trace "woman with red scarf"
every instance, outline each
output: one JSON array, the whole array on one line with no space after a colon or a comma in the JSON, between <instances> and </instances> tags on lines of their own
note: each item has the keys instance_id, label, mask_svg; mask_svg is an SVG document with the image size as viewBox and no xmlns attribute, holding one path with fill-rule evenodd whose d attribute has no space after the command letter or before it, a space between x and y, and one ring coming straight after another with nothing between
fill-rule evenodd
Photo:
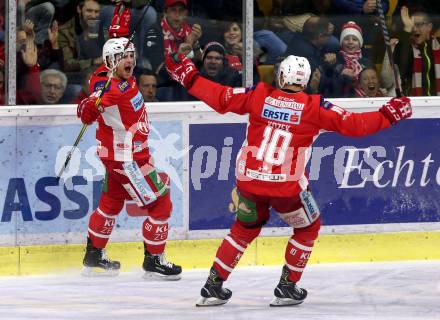
<instances>
[{"instance_id":1,"label":"woman with red scarf","mask_svg":"<svg viewBox=\"0 0 440 320\"><path fill-rule=\"evenodd\" d=\"M337 57L337 63L334 70L333 81L333 96L338 97L355 97L355 89L359 83L359 75L364 68L370 67L374 67L372 61L362 55L362 50L363 40L361 28L354 22L350 21L343 25L340 37L340 43L341 47Z\"/></svg>"}]
</instances>

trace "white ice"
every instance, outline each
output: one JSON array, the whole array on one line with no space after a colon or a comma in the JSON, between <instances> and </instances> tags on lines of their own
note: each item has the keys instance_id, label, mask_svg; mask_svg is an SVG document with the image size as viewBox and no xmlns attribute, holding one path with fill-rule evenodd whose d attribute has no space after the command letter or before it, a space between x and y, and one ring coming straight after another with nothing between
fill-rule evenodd
<instances>
[{"instance_id":1,"label":"white ice","mask_svg":"<svg viewBox=\"0 0 440 320\"><path fill-rule=\"evenodd\" d=\"M308 290L309 296L302 305L286 307L268 307L281 272L281 267L249 267L237 268L224 285L234 291L231 299L225 306L195 308L195 302L209 270L186 270L181 281L173 282L150 282L143 280L141 271L122 273L117 278L83 278L77 273L52 276L0 277L0 319L116 319L120 320L133 319L159 320L178 319L200 320L219 319L263 319L273 320L277 319L338 320L353 319L440 320L440 261L418 261L410 262L310 265L304 274L300 285Z\"/></svg>"}]
</instances>

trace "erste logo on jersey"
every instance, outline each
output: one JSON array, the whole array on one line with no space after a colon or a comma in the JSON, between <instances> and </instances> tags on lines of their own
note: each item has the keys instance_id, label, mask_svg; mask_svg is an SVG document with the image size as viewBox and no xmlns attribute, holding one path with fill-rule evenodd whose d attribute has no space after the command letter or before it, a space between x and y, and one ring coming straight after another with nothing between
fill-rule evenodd
<instances>
[{"instance_id":1,"label":"erste logo on jersey","mask_svg":"<svg viewBox=\"0 0 440 320\"><path fill-rule=\"evenodd\" d=\"M142 95L138 90L138 92L130 101L135 111L136 111L140 110L143 106L144 104L144 100Z\"/></svg>"},{"instance_id":2,"label":"erste logo on jersey","mask_svg":"<svg viewBox=\"0 0 440 320\"><path fill-rule=\"evenodd\" d=\"M298 124L300 123L302 111L293 110L284 108L279 108L266 104L264 104L264 105L261 116L266 119L270 120L274 120L280 122L292 124Z\"/></svg>"}]
</instances>

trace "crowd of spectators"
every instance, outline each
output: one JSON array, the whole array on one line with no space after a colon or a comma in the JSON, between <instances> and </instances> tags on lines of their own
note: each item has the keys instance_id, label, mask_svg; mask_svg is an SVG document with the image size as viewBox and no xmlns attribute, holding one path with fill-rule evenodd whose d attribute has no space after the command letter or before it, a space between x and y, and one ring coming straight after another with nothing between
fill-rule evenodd
<instances>
[{"instance_id":1,"label":"crowd of spectators","mask_svg":"<svg viewBox=\"0 0 440 320\"><path fill-rule=\"evenodd\" d=\"M171 53L182 53L192 58L207 78L225 85L241 86L243 69L242 56L244 50L242 28L242 16L243 0L153 0L149 7L144 0L83 0L78 1L56 0L17 0L17 105L76 103L89 94L88 77L102 62L101 50L107 38L115 7L121 1L128 7L131 20L130 34L142 18L134 39L137 50L136 78L141 92L147 102L195 100L179 85L170 79L164 68L164 55ZM254 0L254 27L253 40L254 82L263 81L273 83L278 61L291 54L307 57L310 62L312 74L307 91L331 97L375 97L395 95L395 86L390 63L386 53L376 0ZM398 70L403 94L415 96L440 95L440 50L438 21L440 12L440 2L435 0L381 0L390 31L393 58ZM5 103L5 7L4 2L0 4L0 105Z\"/></svg>"}]
</instances>

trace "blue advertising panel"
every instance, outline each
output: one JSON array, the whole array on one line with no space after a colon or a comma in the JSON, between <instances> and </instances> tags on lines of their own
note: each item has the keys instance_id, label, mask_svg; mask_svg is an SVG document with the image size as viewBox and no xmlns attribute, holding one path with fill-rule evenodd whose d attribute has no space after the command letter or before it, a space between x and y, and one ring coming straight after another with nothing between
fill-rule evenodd
<instances>
[{"instance_id":1,"label":"blue advertising panel","mask_svg":"<svg viewBox=\"0 0 440 320\"><path fill-rule=\"evenodd\" d=\"M58 125L46 125L0 126L0 135L6 139L0 144L0 161L2 165L2 174L0 178L0 205L2 209L0 219L0 243L9 245L20 244L34 244L29 242L38 242L39 234L47 241L52 238L54 243L72 241L71 234L77 232L86 235L89 213L97 206L101 192L102 180L105 173L104 168L96 154L95 126L88 129L74 154L62 180L58 182L55 177L68 152L73 141L81 128L80 124L62 124ZM183 149L181 121L155 121L151 123L149 145L157 168L168 173L171 178L173 213L170 224L175 227L183 227L183 189L182 185L183 167L183 156L179 151ZM117 229L140 231L144 217L139 217L128 203L117 219ZM11 237L18 243L4 243Z\"/></svg>"},{"instance_id":2,"label":"blue advertising panel","mask_svg":"<svg viewBox=\"0 0 440 320\"><path fill-rule=\"evenodd\" d=\"M324 133L316 140L308 166L310 173L311 189L321 210L324 225L349 225L420 222L440 222L440 173L439 169L440 151L438 147L438 131L440 119L414 119L401 123L397 126L368 137L358 138L347 138L335 133ZM190 145L193 146L190 153L190 230L217 229L229 228L234 218L233 214L229 212L230 192L234 185L235 158L245 136L246 124L192 124L190 128ZM268 226L286 226L276 215L272 216ZM230 161L227 181L220 174L225 171L226 163L221 164L221 159ZM231 153L229 157L223 156L229 149ZM232 142L227 150L225 141Z\"/></svg>"}]
</instances>

